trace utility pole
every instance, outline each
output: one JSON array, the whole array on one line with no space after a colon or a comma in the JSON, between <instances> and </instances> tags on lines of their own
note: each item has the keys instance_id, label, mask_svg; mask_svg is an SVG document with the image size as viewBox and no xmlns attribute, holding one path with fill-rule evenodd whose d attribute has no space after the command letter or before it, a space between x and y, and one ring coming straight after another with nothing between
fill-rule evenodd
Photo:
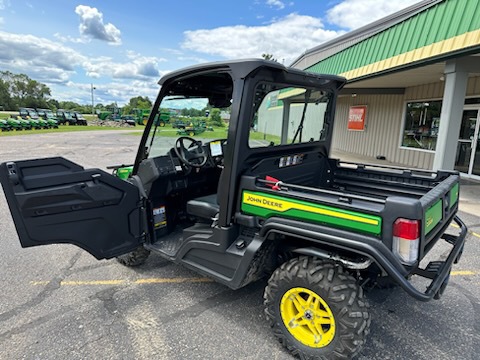
<instances>
[{"instance_id":1,"label":"utility pole","mask_svg":"<svg viewBox=\"0 0 480 360\"><path fill-rule=\"evenodd\" d=\"M96 114L95 113L94 102L94 90L97 88L93 86L93 83L91 83L91 93L92 109L92 115Z\"/></svg>"}]
</instances>

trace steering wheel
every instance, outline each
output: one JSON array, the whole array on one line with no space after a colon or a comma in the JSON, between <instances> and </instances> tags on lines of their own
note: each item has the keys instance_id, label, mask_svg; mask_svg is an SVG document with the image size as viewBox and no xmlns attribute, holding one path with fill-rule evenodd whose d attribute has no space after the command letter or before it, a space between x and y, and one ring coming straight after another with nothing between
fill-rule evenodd
<instances>
[{"instance_id":1,"label":"steering wheel","mask_svg":"<svg viewBox=\"0 0 480 360\"><path fill-rule=\"evenodd\" d=\"M174 149L176 154L180 160L182 162L186 165L191 167L198 168L202 167L206 164L208 159L208 155L205 150L202 146L202 142L194 139L190 137L183 136L178 138L175 143ZM188 146L185 145L185 141L191 142Z\"/></svg>"}]
</instances>

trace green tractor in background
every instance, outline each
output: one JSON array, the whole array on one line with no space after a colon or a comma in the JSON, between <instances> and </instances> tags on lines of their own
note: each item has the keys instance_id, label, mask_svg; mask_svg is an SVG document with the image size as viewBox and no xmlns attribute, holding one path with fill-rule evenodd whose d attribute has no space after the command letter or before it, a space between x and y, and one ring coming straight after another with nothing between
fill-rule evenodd
<instances>
[{"instance_id":1,"label":"green tractor in background","mask_svg":"<svg viewBox=\"0 0 480 360\"><path fill-rule=\"evenodd\" d=\"M122 109L120 108L115 104L112 106L106 107L105 109L99 112L97 112L98 119L104 121L121 121Z\"/></svg>"},{"instance_id":2,"label":"green tractor in background","mask_svg":"<svg viewBox=\"0 0 480 360\"><path fill-rule=\"evenodd\" d=\"M30 124L32 128L39 129L43 129L41 128L47 129L50 127L48 123L46 121L39 117L38 113L32 108L19 108L19 116L24 120L28 121Z\"/></svg>"},{"instance_id":3,"label":"green tractor in background","mask_svg":"<svg viewBox=\"0 0 480 360\"><path fill-rule=\"evenodd\" d=\"M110 121L108 120L115 121L120 121L121 117L121 116L118 112L108 111L103 111L98 114L98 118L103 121Z\"/></svg>"},{"instance_id":4,"label":"green tractor in background","mask_svg":"<svg viewBox=\"0 0 480 360\"><path fill-rule=\"evenodd\" d=\"M144 109L134 108L130 114L124 114L127 115L133 115L136 119L136 123L139 125L146 125L147 122L150 115L150 109Z\"/></svg>"},{"instance_id":5,"label":"green tractor in background","mask_svg":"<svg viewBox=\"0 0 480 360\"><path fill-rule=\"evenodd\" d=\"M22 129L28 130L32 129L32 127L29 121L25 120L24 120L19 116L10 116L7 120L6 118L7 123L10 127L13 130L24 130Z\"/></svg>"},{"instance_id":6,"label":"green tractor in background","mask_svg":"<svg viewBox=\"0 0 480 360\"><path fill-rule=\"evenodd\" d=\"M186 123L184 127L179 127L179 130L177 131L177 135L194 137L192 136L200 134L207 130L206 122L202 120L198 120L194 119L189 122Z\"/></svg>"},{"instance_id":7,"label":"green tractor in background","mask_svg":"<svg viewBox=\"0 0 480 360\"><path fill-rule=\"evenodd\" d=\"M170 112L165 111L161 111L155 115L155 117L154 124L160 127L165 127L165 125L170 123L171 116Z\"/></svg>"},{"instance_id":8,"label":"green tractor in background","mask_svg":"<svg viewBox=\"0 0 480 360\"><path fill-rule=\"evenodd\" d=\"M12 130L12 128L7 121L8 120L2 119L0 119L0 130L3 131L8 131Z\"/></svg>"},{"instance_id":9,"label":"green tractor in background","mask_svg":"<svg viewBox=\"0 0 480 360\"><path fill-rule=\"evenodd\" d=\"M140 125L145 125L147 122L150 115L150 109L145 109L135 108L129 113L123 115L133 115L136 119L136 123ZM169 124L171 119L171 113L167 110L161 109L155 116L154 124L158 126L163 127L167 124Z\"/></svg>"}]
</instances>

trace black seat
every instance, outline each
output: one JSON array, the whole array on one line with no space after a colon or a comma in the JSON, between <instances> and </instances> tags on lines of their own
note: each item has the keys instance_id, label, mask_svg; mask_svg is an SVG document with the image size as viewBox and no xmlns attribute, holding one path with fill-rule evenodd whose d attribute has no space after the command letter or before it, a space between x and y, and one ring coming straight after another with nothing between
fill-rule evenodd
<instances>
[{"instance_id":1,"label":"black seat","mask_svg":"<svg viewBox=\"0 0 480 360\"><path fill-rule=\"evenodd\" d=\"M191 215L204 219L212 219L216 218L220 208L217 202L217 194L208 195L187 201L187 212Z\"/></svg>"}]
</instances>

